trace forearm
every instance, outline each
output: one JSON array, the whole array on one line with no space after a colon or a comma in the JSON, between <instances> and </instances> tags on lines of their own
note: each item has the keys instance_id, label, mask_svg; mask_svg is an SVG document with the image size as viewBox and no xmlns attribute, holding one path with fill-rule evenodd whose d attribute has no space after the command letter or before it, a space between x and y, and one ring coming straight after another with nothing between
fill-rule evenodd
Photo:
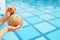
<instances>
[{"instance_id":1,"label":"forearm","mask_svg":"<svg viewBox=\"0 0 60 40\"><path fill-rule=\"evenodd\" d=\"M0 40L2 40L1 38Z\"/></svg>"},{"instance_id":2,"label":"forearm","mask_svg":"<svg viewBox=\"0 0 60 40\"><path fill-rule=\"evenodd\" d=\"M8 14L5 14L2 19L5 21L10 17L10 16L9 12Z\"/></svg>"},{"instance_id":3,"label":"forearm","mask_svg":"<svg viewBox=\"0 0 60 40\"><path fill-rule=\"evenodd\" d=\"M5 27L4 29L0 31L0 39L2 39L2 38L7 31L8 33L8 27Z\"/></svg>"},{"instance_id":4,"label":"forearm","mask_svg":"<svg viewBox=\"0 0 60 40\"><path fill-rule=\"evenodd\" d=\"M7 17L4 16L2 19L4 22L7 20Z\"/></svg>"}]
</instances>

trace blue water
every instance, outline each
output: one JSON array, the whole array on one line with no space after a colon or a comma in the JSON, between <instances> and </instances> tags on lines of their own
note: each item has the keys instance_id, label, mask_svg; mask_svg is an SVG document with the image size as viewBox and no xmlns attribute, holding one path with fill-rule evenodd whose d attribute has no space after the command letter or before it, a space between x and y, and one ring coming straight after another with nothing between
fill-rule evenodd
<instances>
[{"instance_id":1,"label":"blue water","mask_svg":"<svg viewBox=\"0 0 60 40\"><path fill-rule=\"evenodd\" d=\"M13 1L9 0L6 0L6 7L11 6L12 6L16 7L17 11L17 15L18 13L21 17L22 15L23 21L24 19L24 24L22 30L20 30L16 32L10 32L6 33L6 35L2 38L5 40L60 40L60 0L11 0ZM6 23L5 25L7 25ZM4 26L4 25L3 24L3 26Z\"/></svg>"}]
</instances>

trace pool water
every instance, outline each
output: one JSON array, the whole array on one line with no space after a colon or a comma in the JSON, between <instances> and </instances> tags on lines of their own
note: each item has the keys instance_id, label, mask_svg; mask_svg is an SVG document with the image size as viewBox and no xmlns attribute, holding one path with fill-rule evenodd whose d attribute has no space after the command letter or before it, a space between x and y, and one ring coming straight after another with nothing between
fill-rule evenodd
<instances>
[{"instance_id":1,"label":"pool water","mask_svg":"<svg viewBox=\"0 0 60 40\"><path fill-rule=\"evenodd\" d=\"M5 34L7 35L4 35L3 39L6 40L60 40L60 1L58 0L11 0L13 1L9 0L6 0L6 7L11 6L12 6L16 7L17 11L17 14L23 17L24 23L22 30L20 30L16 32L9 32Z\"/></svg>"}]
</instances>

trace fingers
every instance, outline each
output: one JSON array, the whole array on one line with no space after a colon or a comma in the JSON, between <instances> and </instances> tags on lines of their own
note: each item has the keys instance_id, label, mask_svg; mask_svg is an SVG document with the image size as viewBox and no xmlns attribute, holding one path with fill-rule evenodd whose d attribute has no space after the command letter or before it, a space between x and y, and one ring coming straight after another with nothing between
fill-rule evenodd
<instances>
[{"instance_id":1,"label":"fingers","mask_svg":"<svg viewBox=\"0 0 60 40\"><path fill-rule=\"evenodd\" d=\"M14 9L12 8L8 8L6 12L7 13L8 13L8 11L11 16L14 12Z\"/></svg>"},{"instance_id":2,"label":"fingers","mask_svg":"<svg viewBox=\"0 0 60 40\"><path fill-rule=\"evenodd\" d=\"M20 25L19 25L15 27L11 26L9 27L15 29L16 29L20 28Z\"/></svg>"},{"instance_id":3,"label":"fingers","mask_svg":"<svg viewBox=\"0 0 60 40\"><path fill-rule=\"evenodd\" d=\"M16 26L18 27L14 27L14 31L12 32L18 31L20 29L20 25Z\"/></svg>"},{"instance_id":4,"label":"fingers","mask_svg":"<svg viewBox=\"0 0 60 40\"><path fill-rule=\"evenodd\" d=\"M16 28L12 26L8 26L8 30L14 32L15 32Z\"/></svg>"},{"instance_id":5,"label":"fingers","mask_svg":"<svg viewBox=\"0 0 60 40\"><path fill-rule=\"evenodd\" d=\"M4 15L4 19L6 19L6 20L10 17L10 13L9 12Z\"/></svg>"},{"instance_id":6,"label":"fingers","mask_svg":"<svg viewBox=\"0 0 60 40\"><path fill-rule=\"evenodd\" d=\"M11 31L15 32L16 31L20 29L21 28L19 24L18 26L15 27L11 26L7 26L9 27L8 30Z\"/></svg>"},{"instance_id":7,"label":"fingers","mask_svg":"<svg viewBox=\"0 0 60 40\"><path fill-rule=\"evenodd\" d=\"M10 12L8 12L4 15L9 16L10 16Z\"/></svg>"},{"instance_id":8,"label":"fingers","mask_svg":"<svg viewBox=\"0 0 60 40\"><path fill-rule=\"evenodd\" d=\"M16 31L21 29L21 26L19 24L16 29Z\"/></svg>"},{"instance_id":9,"label":"fingers","mask_svg":"<svg viewBox=\"0 0 60 40\"><path fill-rule=\"evenodd\" d=\"M15 31L21 30L23 28L19 25L17 26Z\"/></svg>"}]
</instances>

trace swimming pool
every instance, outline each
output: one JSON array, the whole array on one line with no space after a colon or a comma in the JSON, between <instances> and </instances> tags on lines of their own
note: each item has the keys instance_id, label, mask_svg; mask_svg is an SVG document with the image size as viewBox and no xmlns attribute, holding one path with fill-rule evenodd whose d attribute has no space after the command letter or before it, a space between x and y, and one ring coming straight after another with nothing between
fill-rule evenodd
<instances>
[{"instance_id":1,"label":"swimming pool","mask_svg":"<svg viewBox=\"0 0 60 40\"><path fill-rule=\"evenodd\" d=\"M59 25L60 21L60 1L58 0L16 0L18 1L14 0L10 1L12 0L6 0L6 7L11 6L12 6L16 7L17 11L17 15L18 14L23 17L24 21L23 29L13 33L14 32L9 32L2 38L5 40L60 40L60 23Z\"/></svg>"}]
</instances>

